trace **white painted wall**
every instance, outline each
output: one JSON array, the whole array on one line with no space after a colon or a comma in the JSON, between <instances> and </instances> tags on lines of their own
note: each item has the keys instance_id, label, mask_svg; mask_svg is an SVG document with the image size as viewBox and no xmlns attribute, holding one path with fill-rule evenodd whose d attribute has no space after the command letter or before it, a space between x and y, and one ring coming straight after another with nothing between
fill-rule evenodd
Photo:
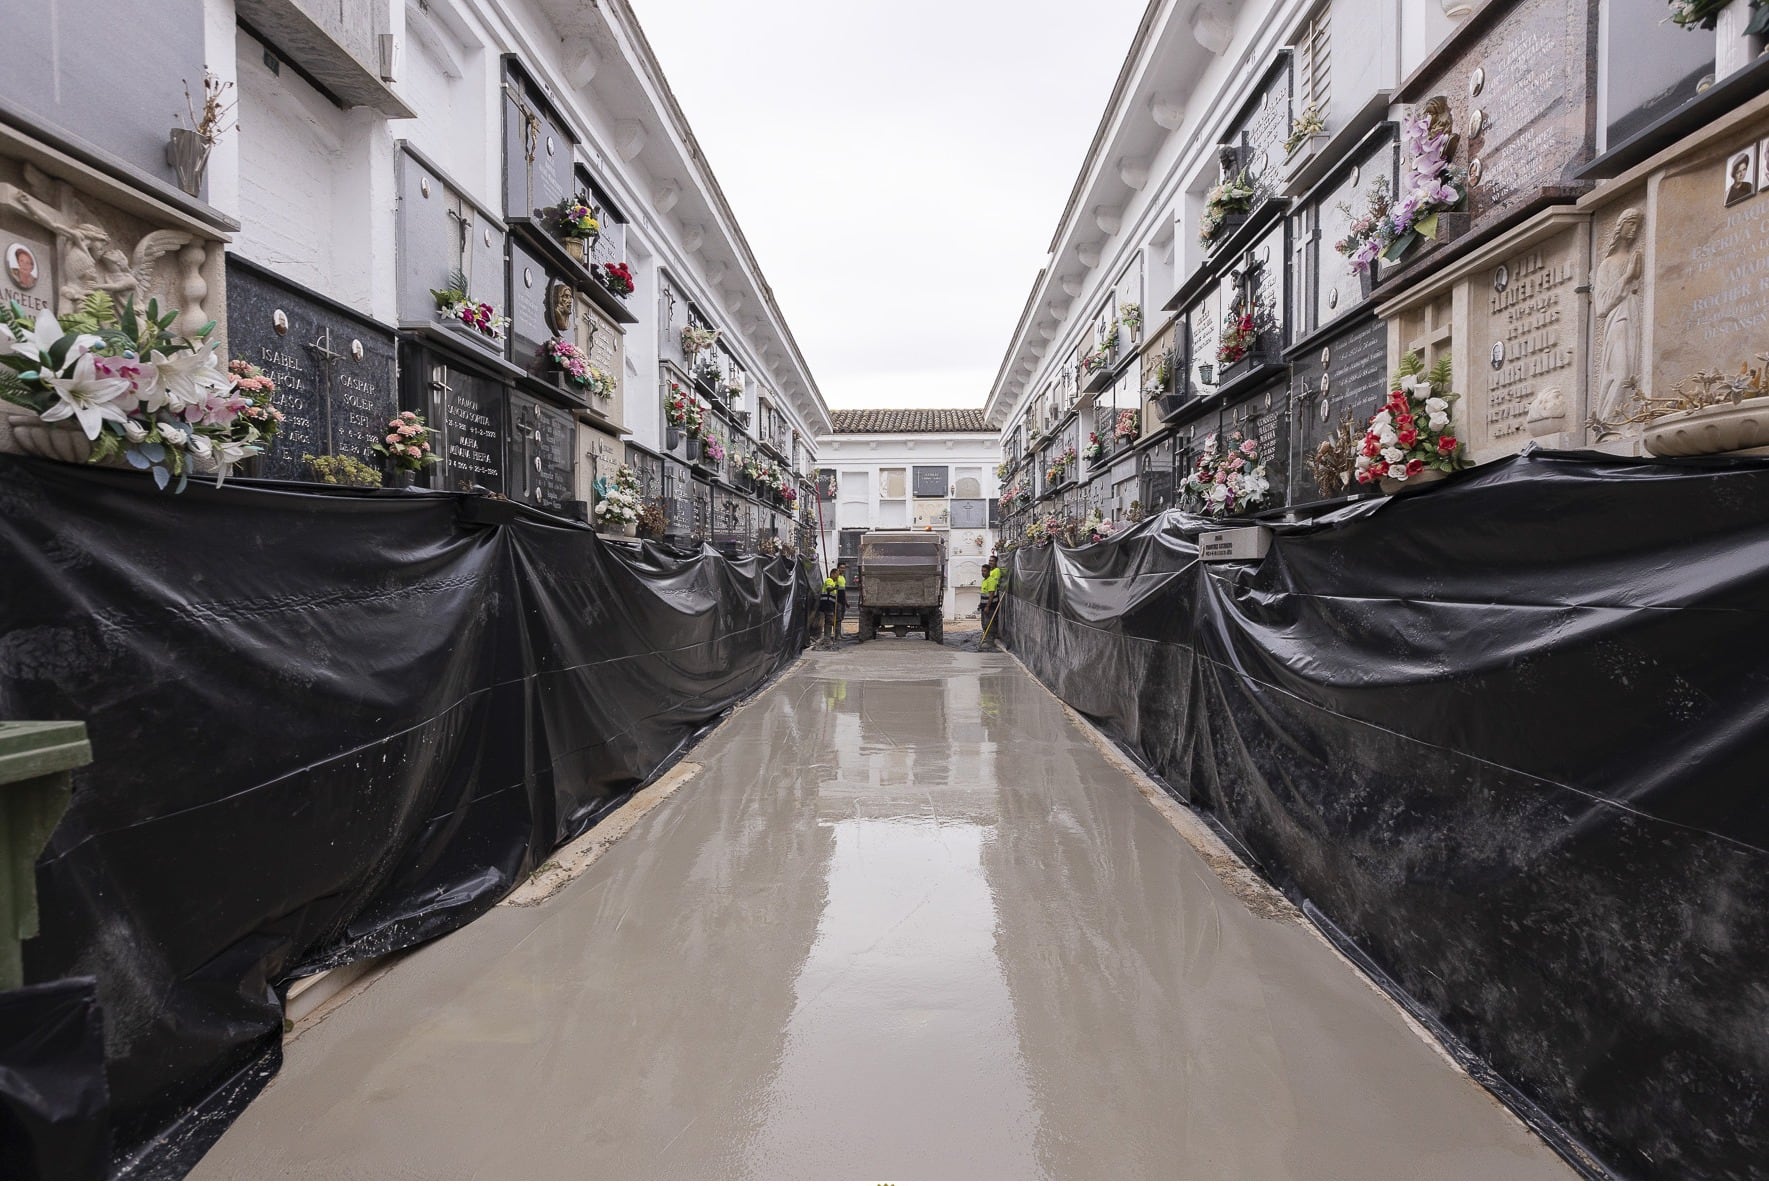
<instances>
[{"instance_id":1,"label":"white painted wall","mask_svg":"<svg viewBox=\"0 0 1769 1186\"><path fill-rule=\"evenodd\" d=\"M991 432L952 434L831 434L818 440L818 468L836 470L838 486L834 520L824 522L825 553L834 557L842 529L909 527L913 508L913 466L949 466L949 490L955 498L960 470L975 471L981 498L992 504L999 494L994 470L1000 459L998 437ZM983 563L997 544L996 532L986 527L945 529L949 559L945 614L951 618L976 613ZM904 470L904 497L899 500L885 497L882 470Z\"/></svg>"}]
</instances>

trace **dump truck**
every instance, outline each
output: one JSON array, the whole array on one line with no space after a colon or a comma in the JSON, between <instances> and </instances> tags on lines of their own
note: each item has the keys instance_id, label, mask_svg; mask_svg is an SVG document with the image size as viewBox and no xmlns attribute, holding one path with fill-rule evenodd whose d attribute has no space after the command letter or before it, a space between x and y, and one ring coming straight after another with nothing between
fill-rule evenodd
<instances>
[{"instance_id":1,"label":"dump truck","mask_svg":"<svg viewBox=\"0 0 1769 1186\"><path fill-rule=\"evenodd\" d=\"M923 633L930 642L939 643L943 641L943 609L946 569L946 541L943 533L912 531L868 531L860 538L858 636L861 641L872 640L880 630L890 629L900 638L915 630Z\"/></svg>"}]
</instances>

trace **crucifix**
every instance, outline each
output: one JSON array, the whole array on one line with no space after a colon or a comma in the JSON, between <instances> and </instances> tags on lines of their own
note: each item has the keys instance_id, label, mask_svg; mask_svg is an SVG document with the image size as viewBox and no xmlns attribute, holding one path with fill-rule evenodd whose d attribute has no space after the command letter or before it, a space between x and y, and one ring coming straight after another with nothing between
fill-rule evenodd
<instances>
[{"instance_id":1,"label":"crucifix","mask_svg":"<svg viewBox=\"0 0 1769 1186\"><path fill-rule=\"evenodd\" d=\"M469 287L471 282L471 245L470 234L473 221L471 208L466 205L463 200L456 198L449 206L448 217L455 221L457 232L457 272L468 281Z\"/></svg>"},{"instance_id":2,"label":"crucifix","mask_svg":"<svg viewBox=\"0 0 1769 1186\"><path fill-rule=\"evenodd\" d=\"M1418 354L1427 370L1440 358L1450 353L1453 343L1453 293L1446 292L1425 305L1418 313L1419 334L1406 343L1406 351Z\"/></svg>"},{"instance_id":3,"label":"crucifix","mask_svg":"<svg viewBox=\"0 0 1769 1186\"><path fill-rule=\"evenodd\" d=\"M306 345L320 360L318 391L324 416L327 448L328 453L336 453L335 429L332 408L332 364L343 355L330 347L330 331L328 326L320 328L319 337Z\"/></svg>"}]
</instances>

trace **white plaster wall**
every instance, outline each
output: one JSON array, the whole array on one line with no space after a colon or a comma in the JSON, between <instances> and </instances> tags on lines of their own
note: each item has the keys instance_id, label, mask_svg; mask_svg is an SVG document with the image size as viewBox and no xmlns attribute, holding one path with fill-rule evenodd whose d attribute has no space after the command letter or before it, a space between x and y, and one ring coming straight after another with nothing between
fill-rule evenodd
<instances>
[{"instance_id":1,"label":"white plaster wall","mask_svg":"<svg viewBox=\"0 0 1769 1186\"><path fill-rule=\"evenodd\" d=\"M501 110L496 104L498 67L496 47L489 45L487 32L468 14L438 3L420 7L415 1L407 6L405 60L398 92L416 114L415 119L395 121L398 137L409 141L479 202L492 209L501 210Z\"/></svg>"},{"instance_id":2,"label":"white plaster wall","mask_svg":"<svg viewBox=\"0 0 1769 1186\"><path fill-rule=\"evenodd\" d=\"M265 65L263 46L241 30L236 40L239 94L238 181L240 230L234 248L249 259L347 304L368 305L376 258L340 248L335 232L340 218L360 222L376 217L350 200L365 193L368 154L349 117L285 66L276 74ZM391 266L391 218L387 222L387 266Z\"/></svg>"}]
</instances>

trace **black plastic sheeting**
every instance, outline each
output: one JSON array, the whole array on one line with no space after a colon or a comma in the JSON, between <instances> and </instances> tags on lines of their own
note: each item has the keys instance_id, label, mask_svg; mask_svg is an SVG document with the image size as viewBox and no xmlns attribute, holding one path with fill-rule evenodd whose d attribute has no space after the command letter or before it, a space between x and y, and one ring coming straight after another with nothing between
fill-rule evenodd
<instances>
[{"instance_id":1,"label":"black plastic sheeting","mask_svg":"<svg viewBox=\"0 0 1769 1186\"><path fill-rule=\"evenodd\" d=\"M74 978L0 992L0 1179L89 1179L106 1177L110 1171L109 1112L104 1067L103 1038L94 980Z\"/></svg>"},{"instance_id":2,"label":"black plastic sheeting","mask_svg":"<svg viewBox=\"0 0 1769 1186\"><path fill-rule=\"evenodd\" d=\"M1285 527L1262 562L1199 565L1194 538L1213 524L1174 512L1093 547L1021 549L1013 554L1005 615L1008 646L1059 696L1097 722L1246 848L1274 882L1336 927L1425 1012L1601 1161L1582 1160L1563 1138L1557 1146L1587 1173L1690 1177L1769 1176L1769 518L1769 466L1722 460L1671 465L1537 451L1410 495L1355 504Z\"/></svg>"},{"instance_id":3,"label":"black plastic sheeting","mask_svg":"<svg viewBox=\"0 0 1769 1186\"><path fill-rule=\"evenodd\" d=\"M0 457L0 719L86 720L96 761L77 774L72 804L38 867L43 932L25 950L31 980L88 974L99 982L119 1173L157 1176L186 1170L279 1065L283 992L291 978L427 941L480 915L549 854L655 778L703 729L789 662L805 646L811 593L807 573L791 561L607 544L581 525L466 496L239 483L163 496L135 474Z\"/></svg>"}]
</instances>

